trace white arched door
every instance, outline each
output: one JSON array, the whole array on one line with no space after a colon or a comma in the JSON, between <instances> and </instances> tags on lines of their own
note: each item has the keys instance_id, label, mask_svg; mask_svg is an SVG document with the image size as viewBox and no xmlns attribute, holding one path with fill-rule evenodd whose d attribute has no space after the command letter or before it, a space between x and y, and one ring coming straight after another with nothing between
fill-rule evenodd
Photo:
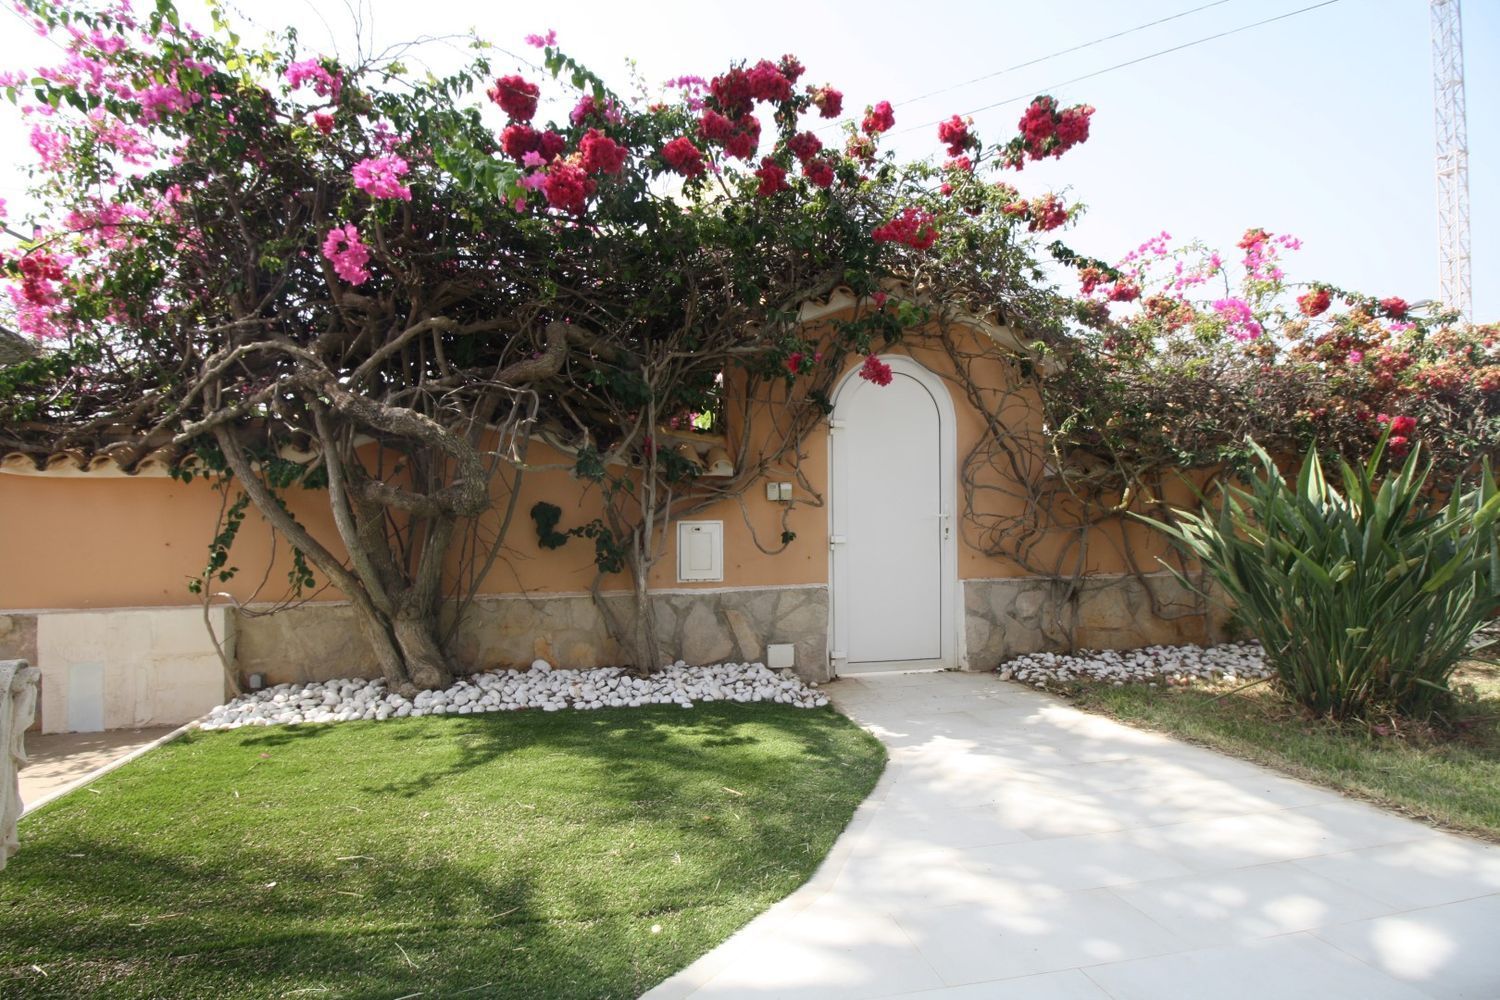
<instances>
[{"instance_id":1,"label":"white arched door","mask_svg":"<svg viewBox=\"0 0 1500 1000\"><path fill-rule=\"evenodd\" d=\"M831 518L832 654L837 672L954 666L952 503L953 410L946 388L937 378L908 358L892 356L881 359L892 366L892 383L881 387L852 375L843 382L835 398L831 439Z\"/></svg>"}]
</instances>

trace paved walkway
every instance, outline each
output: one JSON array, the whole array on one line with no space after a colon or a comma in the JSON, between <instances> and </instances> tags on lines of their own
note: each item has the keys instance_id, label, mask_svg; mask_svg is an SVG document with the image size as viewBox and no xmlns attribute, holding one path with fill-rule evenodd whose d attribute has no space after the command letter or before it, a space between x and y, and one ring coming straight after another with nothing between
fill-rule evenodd
<instances>
[{"instance_id":1,"label":"paved walkway","mask_svg":"<svg viewBox=\"0 0 1500 1000\"><path fill-rule=\"evenodd\" d=\"M878 734L890 749L890 766L814 879L720 947L648 994L648 1000L909 997L913 1000L1223 1000L1500 998L1500 849L1444 833L1236 760L1084 713L986 674L908 674L838 681L827 689L840 709Z\"/></svg>"},{"instance_id":2,"label":"paved walkway","mask_svg":"<svg viewBox=\"0 0 1500 1000\"><path fill-rule=\"evenodd\" d=\"M28 809L70 788L100 768L122 758L173 731L174 727L157 727L134 730L121 730L91 733L28 734L25 741L29 762L19 772L22 802Z\"/></svg>"}]
</instances>

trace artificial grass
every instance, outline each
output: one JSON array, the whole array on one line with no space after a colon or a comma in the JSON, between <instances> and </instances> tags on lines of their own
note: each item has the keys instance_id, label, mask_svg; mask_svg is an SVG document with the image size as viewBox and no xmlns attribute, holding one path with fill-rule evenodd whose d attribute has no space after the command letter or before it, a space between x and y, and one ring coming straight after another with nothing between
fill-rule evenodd
<instances>
[{"instance_id":1,"label":"artificial grass","mask_svg":"<svg viewBox=\"0 0 1500 1000\"><path fill-rule=\"evenodd\" d=\"M199 733L171 743L22 820L22 850L0 876L0 995L4 997L635 997L701 955L808 878L883 770L884 750L871 736L832 711L723 703L590 712L514 713Z\"/></svg>"},{"instance_id":2,"label":"artificial grass","mask_svg":"<svg viewBox=\"0 0 1500 1000\"><path fill-rule=\"evenodd\" d=\"M1081 707L1107 714L1127 723L1166 732L1238 756L1252 760L1455 830L1500 842L1500 670L1472 662L1454 678L1459 697L1445 719L1435 726L1417 726L1388 718L1341 724L1312 718L1266 684L1242 690L1095 684L1075 685L1065 692Z\"/></svg>"}]
</instances>

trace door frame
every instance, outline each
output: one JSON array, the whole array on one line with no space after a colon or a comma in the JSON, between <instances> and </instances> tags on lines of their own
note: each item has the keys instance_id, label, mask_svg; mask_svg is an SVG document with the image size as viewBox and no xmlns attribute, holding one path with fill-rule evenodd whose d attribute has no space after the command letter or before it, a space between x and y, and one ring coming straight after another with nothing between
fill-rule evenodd
<instances>
[{"instance_id":1,"label":"door frame","mask_svg":"<svg viewBox=\"0 0 1500 1000\"><path fill-rule=\"evenodd\" d=\"M932 668L955 669L962 665L963 608L958 598L956 498L957 472L955 409L946 382L911 357L900 354L882 354L878 358L895 372L915 379L934 400L939 420L939 505L946 529L940 541L940 625L941 653L937 661L909 661L914 669ZM847 664L849 619L847 590L840 586L838 533L841 490L846 471L840 461L837 439L843 429L838 407L859 376L855 366L842 377L832 396L828 438L828 514L830 611L828 644L831 674L836 677Z\"/></svg>"}]
</instances>

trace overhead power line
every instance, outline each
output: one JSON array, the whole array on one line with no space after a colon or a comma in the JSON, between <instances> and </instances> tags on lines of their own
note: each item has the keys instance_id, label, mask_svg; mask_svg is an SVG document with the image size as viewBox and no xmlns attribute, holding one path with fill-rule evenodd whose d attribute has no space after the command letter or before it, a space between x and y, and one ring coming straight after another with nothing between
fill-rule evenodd
<instances>
[{"instance_id":1,"label":"overhead power line","mask_svg":"<svg viewBox=\"0 0 1500 1000\"><path fill-rule=\"evenodd\" d=\"M1193 40L1043 87L1030 89L1025 93L962 112L962 116L973 115L1032 98L1038 93L1051 91L1186 49L1333 5L1340 0L1323 0L1321 2L1248 24ZM933 127L945 119L934 120L898 131L897 136Z\"/></svg>"},{"instance_id":2,"label":"overhead power line","mask_svg":"<svg viewBox=\"0 0 1500 1000\"><path fill-rule=\"evenodd\" d=\"M917 102L1042 63L1061 56L1081 51L1100 44L1120 38L1231 2L1233 0L1216 0L1202 5L1085 42L994 71L911 98L896 102L897 107Z\"/></svg>"}]
</instances>

